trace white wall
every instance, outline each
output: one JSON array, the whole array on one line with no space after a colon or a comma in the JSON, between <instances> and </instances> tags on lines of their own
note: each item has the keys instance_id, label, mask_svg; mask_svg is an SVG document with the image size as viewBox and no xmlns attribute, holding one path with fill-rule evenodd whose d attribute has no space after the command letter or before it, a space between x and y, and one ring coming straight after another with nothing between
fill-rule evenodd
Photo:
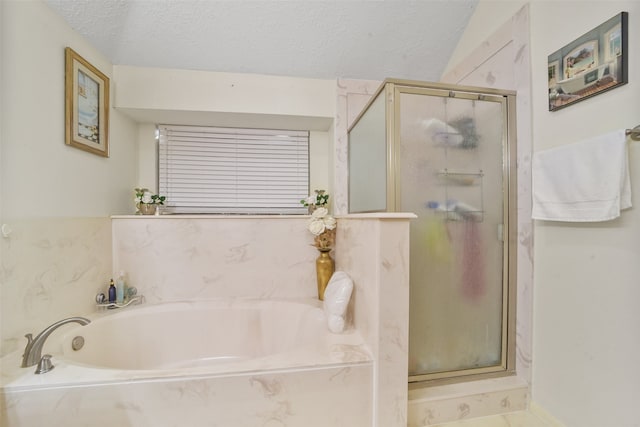
<instances>
[{"instance_id":1,"label":"white wall","mask_svg":"<svg viewBox=\"0 0 640 427\"><path fill-rule=\"evenodd\" d=\"M639 422L633 407L640 397L640 376L638 327L640 315L636 302L640 299L640 265L637 261L640 250L640 210L633 208L616 220L598 224L570 224L536 221L534 227L534 287L532 400L569 427L633 426ZM639 94L640 66L635 44L640 38L640 1L531 1L530 6L533 150L537 151L574 142L618 128L629 128L640 124L640 103ZM547 110L547 55L622 11L629 11L629 84L552 113ZM506 2L481 1L453 57L463 58L478 40L484 40L502 21L493 19L516 7ZM640 160L640 145L630 142L630 162L634 204L640 203L640 176L637 166Z\"/></svg>"},{"instance_id":2,"label":"white wall","mask_svg":"<svg viewBox=\"0 0 640 427\"><path fill-rule=\"evenodd\" d=\"M4 131L3 116L4 118L4 88L3 81L4 68L3 64L4 60L4 34L1 29L4 27L0 27L0 195L2 195L4 191L4 180L1 172L3 163L2 156L3 149ZM3 23L4 7L0 3L0 23ZM2 217L2 198L0 196L0 220ZM2 250L0 246L0 260L2 256Z\"/></svg>"},{"instance_id":3,"label":"white wall","mask_svg":"<svg viewBox=\"0 0 640 427\"><path fill-rule=\"evenodd\" d=\"M138 146L138 158L136 187L142 188L146 188L155 193L158 191L157 180L157 157L158 159L157 142L155 136L156 132L156 128L155 124L145 123L138 124L138 134L137 138Z\"/></svg>"},{"instance_id":4,"label":"white wall","mask_svg":"<svg viewBox=\"0 0 640 427\"><path fill-rule=\"evenodd\" d=\"M116 107L141 123L138 132L139 159L137 185L155 190L157 186L157 159L154 124L188 124L197 125L293 129L310 130L310 190L325 189L332 193L333 184L329 170L332 158L333 140L333 123L336 112L336 80L298 78L232 73L119 66L114 66L116 82L115 99Z\"/></svg>"},{"instance_id":5,"label":"white wall","mask_svg":"<svg viewBox=\"0 0 640 427\"><path fill-rule=\"evenodd\" d=\"M4 113L2 117L3 138L2 143L2 216L6 218L31 217L107 216L111 214L127 212L135 176L136 160L135 124L116 110L110 109L110 158L101 157L65 145L64 84L64 47L69 46L108 76L112 77L112 66L107 60L40 1L3 1L2 34L2 100Z\"/></svg>"},{"instance_id":6,"label":"white wall","mask_svg":"<svg viewBox=\"0 0 640 427\"><path fill-rule=\"evenodd\" d=\"M334 185L330 180L330 167L332 156L331 156L333 145L330 132L310 131L309 149L310 173L309 180L311 193L316 189L323 189L332 196L336 193L333 192Z\"/></svg>"},{"instance_id":7,"label":"white wall","mask_svg":"<svg viewBox=\"0 0 640 427\"><path fill-rule=\"evenodd\" d=\"M502 25L510 19L527 2L518 0L480 0L475 9L473 14L469 20L465 29L443 73L445 75L471 54L479 46L477 41L485 41Z\"/></svg>"},{"instance_id":8,"label":"white wall","mask_svg":"<svg viewBox=\"0 0 640 427\"><path fill-rule=\"evenodd\" d=\"M115 104L119 108L134 110L169 110L193 112L201 112L287 116L313 117L324 118L325 131L335 114L335 80L284 77L263 75L136 67L119 65L114 67L115 78L118 82Z\"/></svg>"},{"instance_id":9,"label":"white wall","mask_svg":"<svg viewBox=\"0 0 640 427\"><path fill-rule=\"evenodd\" d=\"M589 225L536 222L535 231L534 354L533 399L568 426L597 427L607 425L630 426L639 424L635 407L640 396L640 376L638 327L640 319L637 303L640 299L640 265L637 261L640 254L640 210L636 207L622 214L619 220ZM640 39L640 1L600 1L581 5L578 20L562 19L576 12L576 2L534 3L532 9L532 62L541 68L533 70L534 151L574 142L618 128L628 128L640 124L640 61L637 43ZM546 59L549 54L622 11L629 11L629 84L553 113L547 111L547 88ZM640 203L640 145L630 142L630 162L634 204Z\"/></svg>"}]
</instances>

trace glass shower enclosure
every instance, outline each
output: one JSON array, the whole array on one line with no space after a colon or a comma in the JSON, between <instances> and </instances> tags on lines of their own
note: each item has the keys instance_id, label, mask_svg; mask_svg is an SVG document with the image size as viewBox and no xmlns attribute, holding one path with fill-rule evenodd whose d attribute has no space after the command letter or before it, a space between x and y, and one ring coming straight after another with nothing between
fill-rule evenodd
<instances>
[{"instance_id":1,"label":"glass shower enclosure","mask_svg":"<svg viewBox=\"0 0 640 427\"><path fill-rule=\"evenodd\" d=\"M410 227L410 273L409 382L455 381L465 378L505 375L514 371L515 345L516 190L515 175L515 93L510 91L387 79L349 130L349 212L412 212L417 215Z\"/></svg>"}]
</instances>

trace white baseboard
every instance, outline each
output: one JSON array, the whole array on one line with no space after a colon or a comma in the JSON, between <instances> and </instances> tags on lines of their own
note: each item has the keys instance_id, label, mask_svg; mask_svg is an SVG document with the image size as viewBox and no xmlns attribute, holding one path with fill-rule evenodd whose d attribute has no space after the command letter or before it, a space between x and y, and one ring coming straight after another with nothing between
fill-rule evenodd
<instances>
[{"instance_id":1,"label":"white baseboard","mask_svg":"<svg viewBox=\"0 0 640 427\"><path fill-rule=\"evenodd\" d=\"M544 423L550 427L567 427L548 412L535 402L531 401L529 407L530 413L541 419Z\"/></svg>"}]
</instances>

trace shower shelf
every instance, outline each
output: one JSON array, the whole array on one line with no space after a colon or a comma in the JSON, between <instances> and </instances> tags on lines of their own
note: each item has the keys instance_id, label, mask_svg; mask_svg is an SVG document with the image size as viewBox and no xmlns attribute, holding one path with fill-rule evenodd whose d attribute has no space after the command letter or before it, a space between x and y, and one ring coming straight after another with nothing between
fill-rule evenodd
<instances>
[{"instance_id":1,"label":"shower shelf","mask_svg":"<svg viewBox=\"0 0 640 427\"><path fill-rule=\"evenodd\" d=\"M126 307L130 305L138 305L144 302L144 295L135 295L126 300L122 303L98 303L96 307L109 309L122 308Z\"/></svg>"},{"instance_id":2,"label":"shower shelf","mask_svg":"<svg viewBox=\"0 0 640 427\"><path fill-rule=\"evenodd\" d=\"M455 210L446 210L444 211L440 211L447 221L462 221L483 222L484 218L484 211L480 210L466 211L462 212Z\"/></svg>"},{"instance_id":3,"label":"shower shelf","mask_svg":"<svg viewBox=\"0 0 640 427\"><path fill-rule=\"evenodd\" d=\"M446 184L454 184L463 186L467 186L476 185L479 180L483 178L484 174L482 171L476 172L466 172L450 171L445 169L436 173Z\"/></svg>"},{"instance_id":4,"label":"shower shelf","mask_svg":"<svg viewBox=\"0 0 640 427\"><path fill-rule=\"evenodd\" d=\"M472 172L453 170L446 168L435 173L440 178L445 189L445 203L428 203L427 207L433 208L448 221L463 221L484 222L484 208L483 185L484 171L480 170ZM458 197L451 198L451 192L458 193L461 191L461 199L468 201L470 198L479 202L479 206L458 201ZM456 187L474 187L474 190L452 190Z\"/></svg>"},{"instance_id":5,"label":"shower shelf","mask_svg":"<svg viewBox=\"0 0 640 427\"><path fill-rule=\"evenodd\" d=\"M425 206L448 221L462 221L483 222L484 218L484 209L473 209L469 206L463 203L453 203L452 205L446 204L442 204L436 201L429 201Z\"/></svg>"}]
</instances>

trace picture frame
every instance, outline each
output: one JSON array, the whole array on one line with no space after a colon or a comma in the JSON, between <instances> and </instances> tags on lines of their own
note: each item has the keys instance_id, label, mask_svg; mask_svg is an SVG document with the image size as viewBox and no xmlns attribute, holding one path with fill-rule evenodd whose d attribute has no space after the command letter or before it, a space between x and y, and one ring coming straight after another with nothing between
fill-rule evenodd
<instances>
[{"instance_id":1,"label":"picture frame","mask_svg":"<svg viewBox=\"0 0 640 427\"><path fill-rule=\"evenodd\" d=\"M110 85L109 78L68 46L65 50L65 144L104 157L109 157L109 103Z\"/></svg>"},{"instance_id":2,"label":"picture frame","mask_svg":"<svg viewBox=\"0 0 640 427\"><path fill-rule=\"evenodd\" d=\"M626 84L628 80L628 12L621 12L595 28L548 56L548 83L549 111L555 111L580 101Z\"/></svg>"}]
</instances>

